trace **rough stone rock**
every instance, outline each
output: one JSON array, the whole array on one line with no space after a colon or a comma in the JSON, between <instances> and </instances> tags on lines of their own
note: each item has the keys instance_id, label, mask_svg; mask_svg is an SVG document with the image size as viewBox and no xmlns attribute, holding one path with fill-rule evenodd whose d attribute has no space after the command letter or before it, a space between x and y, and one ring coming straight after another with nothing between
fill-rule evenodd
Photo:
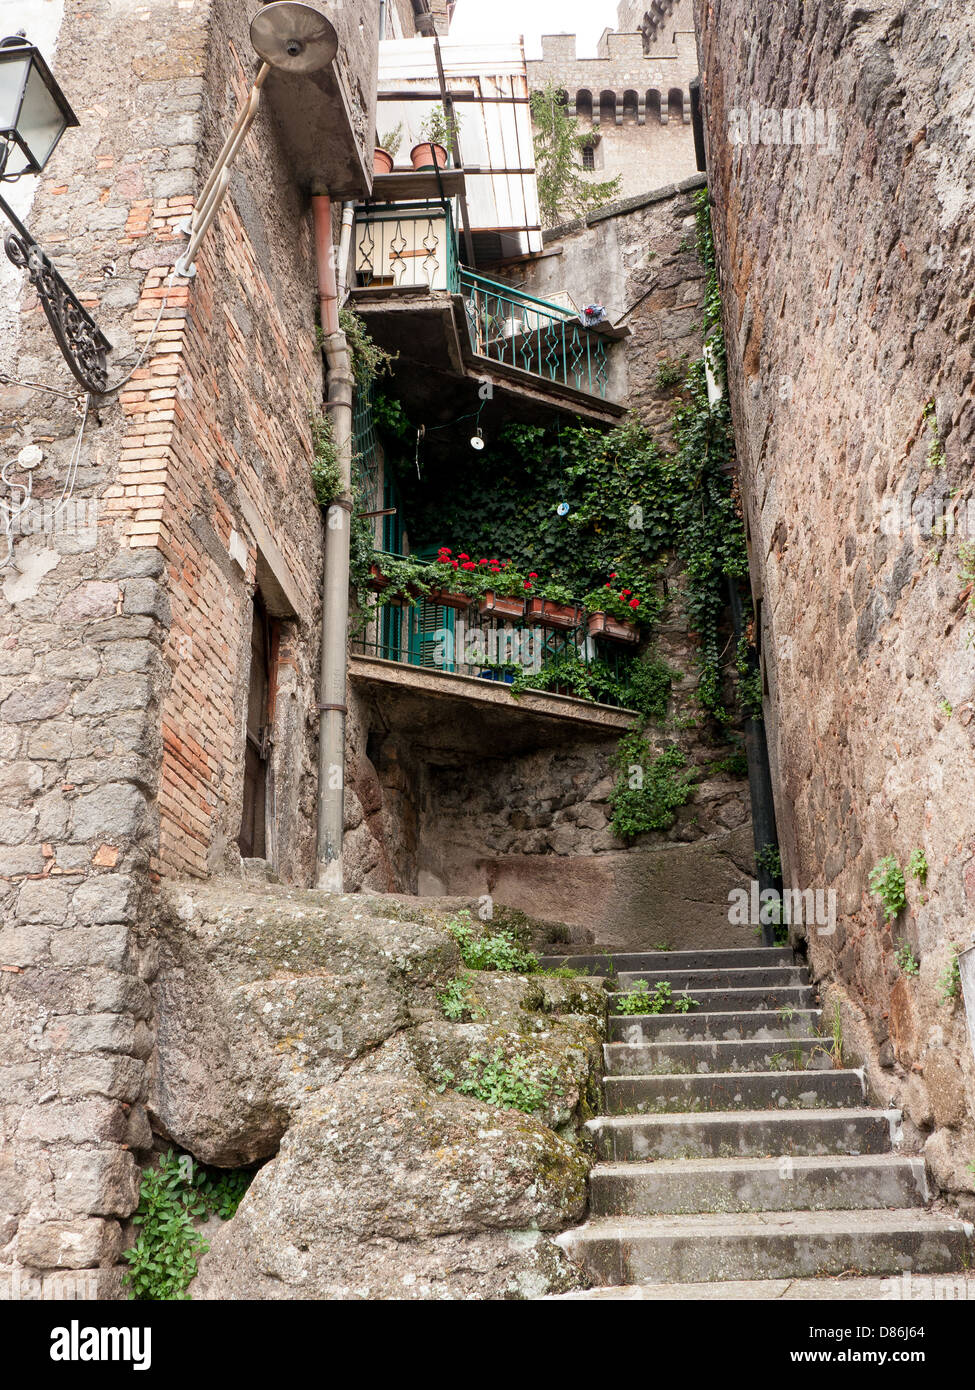
<instances>
[{"instance_id":1,"label":"rough stone rock","mask_svg":"<svg viewBox=\"0 0 975 1390\"><path fill-rule=\"evenodd\" d=\"M471 972L485 1017L468 1025L446 1021L436 997L462 970L459 948L443 922L464 900L400 900L382 895L342 897L236 880L165 887L159 920L160 966L152 986L157 1037L147 1104L156 1131L204 1161L229 1166L269 1160L260 1168L235 1217L216 1232L191 1293L197 1298L466 1297L527 1296L579 1285L580 1275L542 1233L559 1231L583 1216L590 1155L575 1139L580 1119L587 1116L600 1069L606 998L601 981ZM507 1055L522 1054L553 1082L550 1103L534 1114L488 1104L452 1090L440 1070L503 1040Z\"/></svg>"}]
</instances>

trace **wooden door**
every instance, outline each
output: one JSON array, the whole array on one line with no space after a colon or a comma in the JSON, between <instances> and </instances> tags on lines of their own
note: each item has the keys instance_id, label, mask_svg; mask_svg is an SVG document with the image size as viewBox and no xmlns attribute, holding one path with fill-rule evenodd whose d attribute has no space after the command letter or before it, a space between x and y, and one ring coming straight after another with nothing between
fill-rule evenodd
<instances>
[{"instance_id":1,"label":"wooden door","mask_svg":"<svg viewBox=\"0 0 975 1390\"><path fill-rule=\"evenodd\" d=\"M270 633L267 615L262 602L255 596L253 611L250 670L248 691L243 806L239 845L243 858L266 858L266 799L269 750L268 706L270 686Z\"/></svg>"}]
</instances>

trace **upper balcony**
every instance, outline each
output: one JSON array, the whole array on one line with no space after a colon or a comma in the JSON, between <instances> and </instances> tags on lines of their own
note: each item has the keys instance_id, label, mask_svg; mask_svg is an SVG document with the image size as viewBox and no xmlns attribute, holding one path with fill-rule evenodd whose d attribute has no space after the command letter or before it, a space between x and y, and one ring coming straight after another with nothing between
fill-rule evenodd
<instances>
[{"instance_id":1,"label":"upper balcony","mask_svg":"<svg viewBox=\"0 0 975 1390\"><path fill-rule=\"evenodd\" d=\"M459 265L450 203L429 201L359 208L354 225L353 296L375 339L396 355L404 368L414 365L421 370L412 384L421 395L439 372L493 382L513 393L543 394L579 414L615 422L625 411L616 399L613 346L629 332L606 323L588 326L574 308L529 296L511 285Z\"/></svg>"}]
</instances>

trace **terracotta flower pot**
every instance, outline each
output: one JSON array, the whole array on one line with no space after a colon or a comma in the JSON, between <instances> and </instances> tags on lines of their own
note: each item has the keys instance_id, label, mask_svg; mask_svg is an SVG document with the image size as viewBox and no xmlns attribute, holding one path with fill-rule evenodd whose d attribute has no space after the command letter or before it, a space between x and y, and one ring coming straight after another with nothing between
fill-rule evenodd
<instances>
[{"instance_id":1,"label":"terracotta flower pot","mask_svg":"<svg viewBox=\"0 0 975 1390\"><path fill-rule=\"evenodd\" d=\"M374 150L374 155L373 170L374 174L385 174L392 171L394 164L393 156L389 152L377 146Z\"/></svg>"},{"instance_id":2,"label":"terracotta flower pot","mask_svg":"<svg viewBox=\"0 0 975 1390\"><path fill-rule=\"evenodd\" d=\"M499 617L514 618L520 618L524 616L524 600L517 598L510 598L498 596L493 590L487 590L479 602L479 610L481 614L492 614Z\"/></svg>"},{"instance_id":3,"label":"terracotta flower pot","mask_svg":"<svg viewBox=\"0 0 975 1390\"><path fill-rule=\"evenodd\" d=\"M541 597L531 597L529 605L530 616L537 619L543 626L566 630L575 628L579 621L579 610L576 605L557 603Z\"/></svg>"},{"instance_id":4,"label":"terracotta flower pot","mask_svg":"<svg viewBox=\"0 0 975 1390\"><path fill-rule=\"evenodd\" d=\"M443 590L432 590L430 596L430 602L459 610L468 608L474 602L470 597L464 594Z\"/></svg>"},{"instance_id":5,"label":"terracotta flower pot","mask_svg":"<svg viewBox=\"0 0 975 1390\"><path fill-rule=\"evenodd\" d=\"M414 147L411 151L411 160L415 171L437 167L442 168L446 167L447 161L447 150L441 145L434 142L424 142Z\"/></svg>"},{"instance_id":6,"label":"terracotta flower pot","mask_svg":"<svg viewBox=\"0 0 975 1390\"><path fill-rule=\"evenodd\" d=\"M614 641L633 643L639 642L640 632L637 624L623 621L614 618L604 612L593 612L588 615L587 620L588 631L591 636L601 636Z\"/></svg>"},{"instance_id":7,"label":"terracotta flower pot","mask_svg":"<svg viewBox=\"0 0 975 1390\"><path fill-rule=\"evenodd\" d=\"M381 592L388 587L389 581L382 573L378 565L374 563L370 565L370 577L368 583L368 587L375 592Z\"/></svg>"}]
</instances>

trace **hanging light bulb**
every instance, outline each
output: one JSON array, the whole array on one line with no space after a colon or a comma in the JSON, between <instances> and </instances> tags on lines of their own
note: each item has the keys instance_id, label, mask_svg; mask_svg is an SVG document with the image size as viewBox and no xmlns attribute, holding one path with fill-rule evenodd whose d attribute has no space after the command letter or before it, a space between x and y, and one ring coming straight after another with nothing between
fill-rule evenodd
<instances>
[{"instance_id":1,"label":"hanging light bulb","mask_svg":"<svg viewBox=\"0 0 975 1390\"><path fill-rule=\"evenodd\" d=\"M470 446L475 450L480 451L484 449L485 443L480 427L478 427L475 433L470 440Z\"/></svg>"}]
</instances>

